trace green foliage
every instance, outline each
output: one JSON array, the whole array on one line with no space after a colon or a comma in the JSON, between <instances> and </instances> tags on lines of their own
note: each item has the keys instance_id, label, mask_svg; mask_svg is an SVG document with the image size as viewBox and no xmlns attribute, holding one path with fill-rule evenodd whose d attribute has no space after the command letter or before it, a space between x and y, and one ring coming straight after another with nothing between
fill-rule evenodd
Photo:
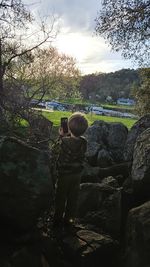
<instances>
[{"instance_id":1,"label":"green foliage","mask_svg":"<svg viewBox=\"0 0 150 267\"><path fill-rule=\"evenodd\" d=\"M42 95L42 99L45 95L48 99L59 98L63 99L67 96L68 97L76 96L80 95L78 89L80 77L80 73L76 65L76 60L71 57L57 51L57 49L53 47L42 49L36 49L33 54L34 58L30 66L26 66L25 73L26 71L26 76L30 78L31 86L34 96L34 97L39 99ZM36 95L34 94L36 90ZM31 98L31 93L30 96Z\"/></svg>"},{"instance_id":2,"label":"green foliage","mask_svg":"<svg viewBox=\"0 0 150 267\"><path fill-rule=\"evenodd\" d=\"M150 113L150 68L144 68L146 69L141 69L140 72L141 81L139 86L133 88L133 94L134 94L137 101L136 109L138 114L142 116L147 114Z\"/></svg>"},{"instance_id":3,"label":"green foliage","mask_svg":"<svg viewBox=\"0 0 150 267\"><path fill-rule=\"evenodd\" d=\"M73 58L62 53L58 53L57 49L51 46L45 46L44 44L53 40L57 32L57 27L55 27L55 20L52 16L50 21L47 17L47 20L43 19L36 24L36 18L35 20L25 4L20 0L5 0L0 2L0 22L1 26L0 37L0 114L5 122L6 128L11 128L12 130L24 119L29 121L33 112L31 109L31 102L32 98L37 98L40 102L46 93L49 93L49 98L62 97L62 98L75 96L80 94L78 89L79 79L80 78L79 71L76 66L76 62ZM36 29L33 28L33 32L31 26L35 26ZM34 19L35 25L31 24ZM46 20L49 23L46 25Z\"/></svg>"},{"instance_id":4,"label":"green foliage","mask_svg":"<svg viewBox=\"0 0 150 267\"><path fill-rule=\"evenodd\" d=\"M96 30L97 34L104 36L110 44L113 50L117 51L121 51L123 56L126 58L131 58L135 59L138 63L143 64L149 64L150 47L149 44L149 34L150 26L149 22L150 8L150 0L121 0L123 1L117 0L102 0L102 8L99 13L96 19Z\"/></svg>"},{"instance_id":5,"label":"green foliage","mask_svg":"<svg viewBox=\"0 0 150 267\"><path fill-rule=\"evenodd\" d=\"M130 96L131 89L133 85L134 84L138 84L139 80L138 72L137 70L123 69L113 73L109 73L91 74L83 76L80 85L80 91L82 94L84 99L92 101L99 101L100 103L105 102L105 101L108 95L112 98L112 102L114 102L120 97L129 98Z\"/></svg>"}]
</instances>

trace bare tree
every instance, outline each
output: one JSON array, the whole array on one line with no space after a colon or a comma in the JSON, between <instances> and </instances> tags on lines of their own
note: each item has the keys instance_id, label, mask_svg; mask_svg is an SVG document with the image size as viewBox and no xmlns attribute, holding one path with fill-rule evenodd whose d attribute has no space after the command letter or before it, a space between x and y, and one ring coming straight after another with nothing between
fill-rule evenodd
<instances>
[{"instance_id":1,"label":"bare tree","mask_svg":"<svg viewBox=\"0 0 150 267\"><path fill-rule=\"evenodd\" d=\"M22 80L17 79L17 74L13 72L14 67L18 64L23 65L27 64L29 67L29 65L33 59L33 51L47 42L51 42L55 38L57 33L57 28L55 31L55 18L51 16L51 20L40 20L36 21L27 7L23 4L21 0L0 0L0 117L6 124L7 129L15 123L16 124L19 118L26 118L30 116L26 111L28 104L24 96L24 89L25 85Z\"/></svg>"},{"instance_id":2,"label":"bare tree","mask_svg":"<svg viewBox=\"0 0 150 267\"><path fill-rule=\"evenodd\" d=\"M0 24L1 28L0 35L0 86L1 104L5 94L4 85L4 81L7 77L7 73L16 62L17 58L21 58L27 62L31 62L31 52L38 47L42 46L45 42L52 41L55 36L56 36L56 32L54 28L55 22L55 18L53 18L51 22L47 28L46 22L42 21L40 22L38 27L34 28L35 21L29 10L25 7L21 0L1 0L0 5Z\"/></svg>"}]
</instances>

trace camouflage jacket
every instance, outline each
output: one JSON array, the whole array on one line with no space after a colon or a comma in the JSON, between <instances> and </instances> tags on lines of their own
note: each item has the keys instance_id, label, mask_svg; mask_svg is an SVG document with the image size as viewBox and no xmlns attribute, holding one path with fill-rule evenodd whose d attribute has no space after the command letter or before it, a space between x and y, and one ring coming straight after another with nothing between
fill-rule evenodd
<instances>
[{"instance_id":1,"label":"camouflage jacket","mask_svg":"<svg viewBox=\"0 0 150 267\"><path fill-rule=\"evenodd\" d=\"M74 137L66 136L68 137L63 137L59 139L57 143L55 145L53 150L54 152L54 158L56 166L57 169L59 174L77 172L81 172L83 168L83 163L85 158L85 154L87 147L87 142L85 138L81 136L82 137Z\"/></svg>"}]
</instances>

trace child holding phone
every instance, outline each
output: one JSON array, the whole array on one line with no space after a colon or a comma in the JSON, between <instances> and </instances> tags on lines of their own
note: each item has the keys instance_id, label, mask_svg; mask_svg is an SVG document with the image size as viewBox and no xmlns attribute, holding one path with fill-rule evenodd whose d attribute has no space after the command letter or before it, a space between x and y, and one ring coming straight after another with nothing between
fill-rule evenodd
<instances>
[{"instance_id":1,"label":"child holding phone","mask_svg":"<svg viewBox=\"0 0 150 267\"><path fill-rule=\"evenodd\" d=\"M56 190L55 209L54 222L54 226L59 226L68 225L73 222L75 217L77 205L77 201L80 183L81 175L83 168L83 163L87 146L87 140L82 136L86 130L88 126L88 122L84 115L80 113L74 113L68 120L68 131L67 133L66 128L63 118L61 121L61 127L59 131L61 138L59 154L58 159L58 176ZM70 136L67 136L69 131Z\"/></svg>"}]
</instances>

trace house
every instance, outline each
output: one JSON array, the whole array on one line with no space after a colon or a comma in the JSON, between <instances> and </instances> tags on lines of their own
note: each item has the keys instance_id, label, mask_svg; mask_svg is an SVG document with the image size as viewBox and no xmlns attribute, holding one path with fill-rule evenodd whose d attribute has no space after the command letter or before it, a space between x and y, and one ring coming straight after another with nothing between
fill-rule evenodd
<instances>
[{"instance_id":1,"label":"house","mask_svg":"<svg viewBox=\"0 0 150 267\"><path fill-rule=\"evenodd\" d=\"M117 104L120 105L124 105L131 106L135 105L135 101L132 99L126 98L128 99L124 98L121 98L117 99Z\"/></svg>"}]
</instances>

